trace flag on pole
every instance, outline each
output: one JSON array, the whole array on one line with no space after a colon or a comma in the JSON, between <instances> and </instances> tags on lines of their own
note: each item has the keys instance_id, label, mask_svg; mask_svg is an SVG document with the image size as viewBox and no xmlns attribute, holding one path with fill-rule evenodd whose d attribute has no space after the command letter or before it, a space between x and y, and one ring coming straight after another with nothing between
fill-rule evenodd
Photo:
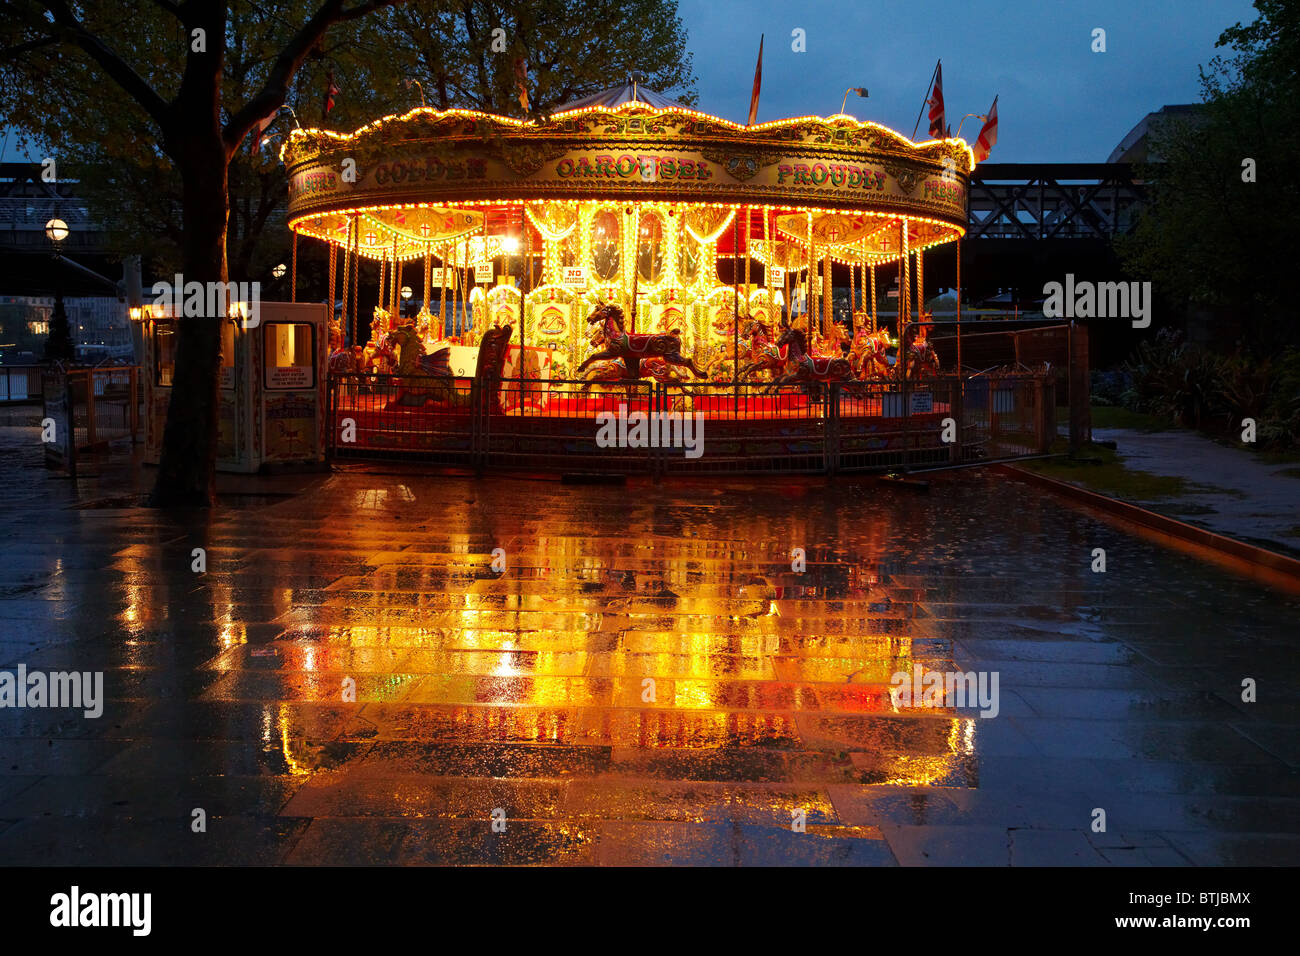
<instances>
[{"instance_id":1,"label":"flag on pole","mask_svg":"<svg viewBox=\"0 0 1300 956\"><path fill-rule=\"evenodd\" d=\"M998 128L997 103L996 95L993 103L983 125L973 150L976 163L983 162L988 156L997 140Z\"/></svg>"},{"instance_id":2,"label":"flag on pole","mask_svg":"<svg viewBox=\"0 0 1300 956\"><path fill-rule=\"evenodd\" d=\"M935 139L942 138L945 134L945 123L944 114L945 110L942 87L941 60L936 67L935 77L928 103L929 107L929 130L931 138Z\"/></svg>"},{"instance_id":3,"label":"flag on pole","mask_svg":"<svg viewBox=\"0 0 1300 956\"><path fill-rule=\"evenodd\" d=\"M278 114L280 108L276 107L266 117L256 122L254 126L254 135L252 147L252 152L255 156L260 152L260 148L266 131Z\"/></svg>"},{"instance_id":4,"label":"flag on pole","mask_svg":"<svg viewBox=\"0 0 1300 956\"><path fill-rule=\"evenodd\" d=\"M756 120L760 92L764 35L760 35L760 45L753 84L747 125L752 126Z\"/></svg>"},{"instance_id":5,"label":"flag on pole","mask_svg":"<svg viewBox=\"0 0 1300 956\"><path fill-rule=\"evenodd\" d=\"M525 113L529 112L529 100L527 86L527 62L524 57L515 58L514 65L515 77L519 92L519 101L521 106Z\"/></svg>"},{"instance_id":6,"label":"flag on pole","mask_svg":"<svg viewBox=\"0 0 1300 956\"><path fill-rule=\"evenodd\" d=\"M331 70L327 75L327 87L324 104L323 117L327 117L329 113L333 108L335 104L335 98L340 93L340 89L335 85L333 78L333 73Z\"/></svg>"}]
</instances>

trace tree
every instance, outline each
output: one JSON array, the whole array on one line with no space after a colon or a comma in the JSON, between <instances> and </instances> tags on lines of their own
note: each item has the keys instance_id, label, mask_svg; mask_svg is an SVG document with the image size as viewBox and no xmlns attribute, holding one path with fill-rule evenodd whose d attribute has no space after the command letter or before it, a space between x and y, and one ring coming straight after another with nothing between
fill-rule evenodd
<instances>
[{"instance_id":1,"label":"tree","mask_svg":"<svg viewBox=\"0 0 1300 956\"><path fill-rule=\"evenodd\" d=\"M122 254L142 252L163 277L180 271L189 282L261 278L283 255L286 181L273 148L252 155L250 129L287 103L304 126L322 124L325 77L331 73L342 92L327 122L345 130L416 104L406 78L420 79L431 104L521 115L515 71L526 66L532 112L540 112L635 75L641 82L690 104L695 100L691 60L675 0L538 0L524 8L481 0L323 0L311 16L237 0L200 12L198 2L159 0L126 8L102 1L74 5L57 0L0 0L0 113L23 133L60 154L60 176L80 178L82 192L108 226L111 247ZM181 329L173 395L154 500L161 505L211 502L215 447L218 334L214 323L184 322ZM203 31L203 51L195 48L195 30Z\"/></svg>"},{"instance_id":2,"label":"tree","mask_svg":"<svg viewBox=\"0 0 1300 956\"><path fill-rule=\"evenodd\" d=\"M75 347L66 310L62 295L57 295L49 325L48 335L45 343L43 356L46 362L63 361L71 361L75 355Z\"/></svg>"},{"instance_id":3,"label":"tree","mask_svg":"<svg viewBox=\"0 0 1300 956\"><path fill-rule=\"evenodd\" d=\"M310 15L261 8L253 4L156 0L143 17L139 7L97 2L73 4L64 0L4 0L0 5L0 67L4 73L2 104L11 123L26 130L43 128L65 108L58 95L64 89L87 91L108 84L148 117L150 146L175 169L180 185L180 262L186 282L227 282L228 166L251 130L283 105L299 69L332 29L393 5L388 0L322 0ZM153 500L160 506L209 506L214 498L220 344L220 322L210 319L179 322L174 384ZM240 49L243 36L262 64L246 97L228 100L223 82L229 49ZM111 109L111 97L100 106Z\"/></svg>"},{"instance_id":4,"label":"tree","mask_svg":"<svg viewBox=\"0 0 1300 956\"><path fill-rule=\"evenodd\" d=\"M427 80L430 104L442 109L461 107L514 116L524 115L518 89L516 64L526 71L530 112L544 114L559 105L636 77L640 83L691 106L696 100L691 58L675 0L539 0L526 4L480 0L466 0L453 4L415 3L394 12L405 38L404 51L412 59L412 69Z\"/></svg>"},{"instance_id":5,"label":"tree","mask_svg":"<svg viewBox=\"0 0 1300 956\"><path fill-rule=\"evenodd\" d=\"M1295 97L1300 49L1300 0L1255 0L1258 18L1248 26L1237 24L1222 32L1216 46L1233 50L1231 57L1217 56L1200 72L1205 108L1204 123L1172 124L1153 144L1161 161L1143 168L1152 193L1131 237L1117 244L1126 264L1138 277L1156 280L1166 300L1217 311L1219 326L1244 345L1260 351L1296 335L1296 313L1289 272L1277 265L1296 260L1300 245L1289 219L1299 197L1293 163L1300 149L1300 102Z\"/></svg>"}]
</instances>

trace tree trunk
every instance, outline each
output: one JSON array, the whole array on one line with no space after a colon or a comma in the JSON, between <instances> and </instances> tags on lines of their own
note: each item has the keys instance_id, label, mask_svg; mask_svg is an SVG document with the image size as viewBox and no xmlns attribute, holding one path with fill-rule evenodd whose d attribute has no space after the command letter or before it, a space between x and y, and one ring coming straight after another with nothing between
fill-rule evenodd
<instances>
[{"instance_id":1,"label":"tree trunk","mask_svg":"<svg viewBox=\"0 0 1300 956\"><path fill-rule=\"evenodd\" d=\"M205 314L198 317L181 317L177 322L177 348L172 393L165 427L162 452L152 502L159 507L210 507L215 500L215 465L218 416L221 316ZM182 176L183 276L185 283L196 282L206 283L227 281L226 236L228 208L228 160L218 129L209 126L185 131L176 145L177 163Z\"/></svg>"}]
</instances>

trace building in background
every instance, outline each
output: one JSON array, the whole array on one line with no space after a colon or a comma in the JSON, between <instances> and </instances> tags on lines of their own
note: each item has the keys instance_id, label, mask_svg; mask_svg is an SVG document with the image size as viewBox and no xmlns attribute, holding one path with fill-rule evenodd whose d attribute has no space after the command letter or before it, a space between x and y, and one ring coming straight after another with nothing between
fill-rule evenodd
<instances>
[{"instance_id":1,"label":"building in background","mask_svg":"<svg viewBox=\"0 0 1300 956\"><path fill-rule=\"evenodd\" d=\"M125 301L111 296L65 297L64 303L78 359L92 363L100 359L130 358L132 354L132 339ZM54 296L0 296L0 362L23 364L37 360L42 354L54 307Z\"/></svg>"}]
</instances>

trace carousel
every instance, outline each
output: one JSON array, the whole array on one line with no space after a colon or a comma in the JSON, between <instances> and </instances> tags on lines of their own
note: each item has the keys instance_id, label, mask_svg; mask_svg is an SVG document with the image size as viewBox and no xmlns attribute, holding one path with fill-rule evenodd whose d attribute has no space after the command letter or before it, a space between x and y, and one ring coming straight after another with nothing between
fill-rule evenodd
<instances>
[{"instance_id":1,"label":"carousel","mask_svg":"<svg viewBox=\"0 0 1300 956\"><path fill-rule=\"evenodd\" d=\"M740 395L740 387L925 379L941 371L926 341L924 258L929 249L959 240L965 231L972 150L958 138L915 143L888 128L844 115L799 117L745 127L683 106L630 83L602 92L534 120L424 107L377 120L351 133L295 128L280 151L289 179L289 224L296 242L302 236L328 244L330 300L336 304L329 366L333 375L474 376L489 336L499 377L530 385L512 391L515 413L575 394L568 387L648 382L717 387L719 396ZM357 305L362 274L378 278L379 305L363 316ZM416 409L408 393L385 407ZM447 396L427 388L428 405Z\"/></svg>"}]
</instances>

